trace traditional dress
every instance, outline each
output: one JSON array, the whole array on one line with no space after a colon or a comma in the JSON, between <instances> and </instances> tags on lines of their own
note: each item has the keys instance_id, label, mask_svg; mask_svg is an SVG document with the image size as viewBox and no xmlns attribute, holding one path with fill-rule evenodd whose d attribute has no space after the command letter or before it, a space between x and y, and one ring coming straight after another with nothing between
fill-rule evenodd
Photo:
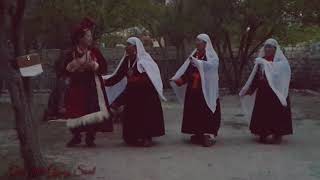
<instances>
[{"instance_id":1,"label":"traditional dress","mask_svg":"<svg viewBox=\"0 0 320 180\"><path fill-rule=\"evenodd\" d=\"M264 46L261 50L259 56L256 60L254 68L246 84L243 88L240 93L242 105L245 111L251 118L250 129L253 134L258 135L262 137L266 137L270 135L280 136L292 134L293 133L291 113L290 103L288 94L291 72L289 64L276 40L270 39L266 41L265 45L271 45L277 49L274 57L265 57L264 50Z\"/></svg>"},{"instance_id":2,"label":"traditional dress","mask_svg":"<svg viewBox=\"0 0 320 180\"><path fill-rule=\"evenodd\" d=\"M163 95L163 87L159 69L157 65L151 57L145 50L141 41L137 38L133 37L128 39L129 44L130 43L137 46L137 55L131 59L125 54L114 74L110 76L106 77L105 83L107 88L109 102L111 104L115 101L119 104L125 104L123 123L122 121L123 129L123 139L128 142L132 140L148 138L161 136L165 134L163 113L159 96L165 99Z\"/></svg>"},{"instance_id":3,"label":"traditional dress","mask_svg":"<svg viewBox=\"0 0 320 180\"><path fill-rule=\"evenodd\" d=\"M182 79L185 83L185 85L179 87L173 81L171 84L179 100L184 106L182 129L182 133L193 134L212 134L216 136L218 135L218 131L220 127L221 115L220 104L218 96L219 87L218 84L218 72L219 58L214 50L209 36L205 34L200 34L197 38L207 43L206 44L205 53L203 54L195 50L173 77L172 80Z\"/></svg>"},{"instance_id":4,"label":"traditional dress","mask_svg":"<svg viewBox=\"0 0 320 180\"><path fill-rule=\"evenodd\" d=\"M94 61L99 64L99 68L95 72L91 70L78 71L72 72L67 72L69 78L70 83L67 90L65 98L65 102L66 110L65 118L67 121L67 125L72 131L77 133L82 131L91 132L101 131L104 132L108 132L112 131L112 122L109 118L109 113L106 93L101 75L107 73L107 65L105 60L103 56L98 49L93 48L87 52L89 57L90 61ZM66 65L70 64L74 60L74 56L80 56L75 49L69 55L66 61Z\"/></svg>"}]
</instances>

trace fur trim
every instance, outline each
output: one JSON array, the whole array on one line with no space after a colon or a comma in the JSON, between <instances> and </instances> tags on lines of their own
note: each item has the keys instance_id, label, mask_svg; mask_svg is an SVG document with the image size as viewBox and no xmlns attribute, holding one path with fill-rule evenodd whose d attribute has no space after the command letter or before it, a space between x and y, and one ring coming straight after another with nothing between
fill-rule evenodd
<instances>
[{"instance_id":1,"label":"fur trim","mask_svg":"<svg viewBox=\"0 0 320 180\"><path fill-rule=\"evenodd\" d=\"M76 118L61 119L53 120L48 121L51 122L66 122L67 127L73 129L71 128L76 128L82 126L83 126L100 123L110 118L110 113L106 106L106 101L105 103L104 95L102 89L100 80L98 76L96 74L95 76L95 80L97 92L99 108L100 110L97 112L92 113Z\"/></svg>"},{"instance_id":2,"label":"fur trim","mask_svg":"<svg viewBox=\"0 0 320 180\"><path fill-rule=\"evenodd\" d=\"M66 120L68 129L69 128L74 128L82 126L89 125L93 124L100 123L108 119L109 117L109 113L106 111L100 111L98 112L89 114L78 118L68 119Z\"/></svg>"},{"instance_id":3,"label":"fur trim","mask_svg":"<svg viewBox=\"0 0 320 180\"><path fill-rule=\"evenodd\" d=\"M100 123L106 120L109 120L110 116L109 112L107 111L100 111L98 112L97 112L85 115L78 118L61 119L51 120L47 121L50 122L66 122L66 126L69 128L74 128L82 126L89 125L93 124Z\"/></svg>"},{"instance_id":4,"label":"fur trim","mask_svg":"<svg viewBox=\"0 0 320 180\"><path fill-rule=\"evenodd\" d=\"M98 98L98 100L100 111L82 116L78 118L68 119L67 122L67 127L70 128L74 128L91 124L100 123L109 118L110 116L110 114L106 106L106 104L102 90L101 83L99 78L96 74L95 76L95 80Z\"/></svg>"}]
</instances>

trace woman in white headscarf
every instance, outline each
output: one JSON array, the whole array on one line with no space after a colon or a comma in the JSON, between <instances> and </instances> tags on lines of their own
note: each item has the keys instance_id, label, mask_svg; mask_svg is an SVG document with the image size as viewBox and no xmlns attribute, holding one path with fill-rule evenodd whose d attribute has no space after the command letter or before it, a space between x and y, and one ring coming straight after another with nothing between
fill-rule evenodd
<instances>
[{"instance_id":1,"label":"woman in white headscarf","mask_svg":"<svg viewBox=\"0 0 320 180\"><path fill-rule=\"evenodd\" d=\"M264 44L259 53L258 57L255 61L255 65L251 74L247 82L240 93L242 105L245 111L251 118L250 129L252 133L259 136L262 143L280 143L283 135L288 135L293 133L292 124L290 103L288 95L291 75L290 66L287 59L284 55L277 41L273 39L268 39ZM269 141L269 136L272 136L272 141Z\"/></svg>"},{"instance_id":2,"label":"woman in white headscarf","mask_svg":"<svg viewBox=\"0 0 320 180\"><path fill-rule=\"evenodd\" d=\"M159 96L165 100L163 93L163 86L158 66L152 58L146 51L140 39L132 37L127 40L127 45L125 54L114 74L105 80L106 89L109 93L108 98L110 104L124 104L125 106L123 122L123 137L125 142L130 145L139 145L147 147L152 145L152 137L157 137L165 134L163 113Z\"/></svg>"},{"instance_id":3,"label":"woman in white headscarf","mask_svg":"<svg viewBox=\"0 0 320 180\"><path fill-rule=\"evenodd\" d=\"M214 142L214 137L217 136L220 125L221 115L220 104L218 96L219 87L218 84L219 77L218 73L219 59L213 47L209 36L205 34L199 34L196 39L196 48L185 62L180 68L172 79L171 84L179 100L184 106L182 130L183 133L192 134L191 139L191 143L200 144L206 147L212 146ZM215 135L212 137L209 135Z\"/></svg>"}]
</instances>

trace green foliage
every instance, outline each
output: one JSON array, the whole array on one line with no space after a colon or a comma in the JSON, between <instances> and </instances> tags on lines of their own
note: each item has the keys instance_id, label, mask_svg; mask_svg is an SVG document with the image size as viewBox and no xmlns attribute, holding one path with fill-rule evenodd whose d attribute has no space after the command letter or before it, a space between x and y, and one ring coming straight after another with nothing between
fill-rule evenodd
<instances>
[{"instance_id":1,"label":"green foliage","mask_svg":"<svg viewBox=\"0 0 320 180\"><path fill-rule=\"evenodd\" d=\"M296 25L291 25L287 26L285 30L277 33L277 34L280 40L281 38L281 43L285 45L294 45L300 43L305 43L303 42L309 43L316 42L320 41L320 27L318 26L308 26L298 25L294 24Z\"/></svg>"},{"instance_id":2,"label":"green foliage","mask_svg":"<svg viewBox=\"0 0 320 180\"><path fill-rule=\"evenodd\" d=\"M154 4L147 0L69 0L65 1L59 0L46 0L40 2L32 13L30 18L28 18L27 35L30 38L28 43L35 39L39 40L45 44L42 46L53 47L65 47L69 45L69 33L73 25L80 21L83 17L88 16L93 18L97 21L96 37L99 38L102 34L111 33L113 32L142 24L144 19L152 18L153 13L145 14L148 12L153 11Z\"/></svg>"},{"instance_id":3,"label":"green foliage","mask_svg":"<svg viewBox=\"0 0 320 180\"><path fill-rule=\"evenodd\" d=\"M159 19L161 32L163 36L168 36L168 38L174 45L183 44L184 41L193 39L199 33L203 32L208 34L212 37L216 51L218 52L222 66L222 70L226 72L227 77L236 91L241 81L241 76L244 68L257 50L267 38L274 37L285 43L294 43L312 40L316 40L319 33L319 27L316 23L319 18L319 11L315 7L314 0L309 1L305 0L210 0L175 0L170 6L165 8L164 15Z\"/></svg>"}]
</instances>

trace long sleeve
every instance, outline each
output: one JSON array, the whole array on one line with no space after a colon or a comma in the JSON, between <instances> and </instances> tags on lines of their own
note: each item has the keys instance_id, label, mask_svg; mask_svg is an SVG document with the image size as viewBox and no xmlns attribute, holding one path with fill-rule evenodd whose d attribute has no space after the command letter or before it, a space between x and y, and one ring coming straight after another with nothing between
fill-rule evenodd
<instances>
[{"instance_id":1,"label":"long sleeve","mask_svg":"<svg viewBox=\"0 0 320 180\"><path fill-rule=\"evenodd\" d=\"M260 68L258 68L258 74L257 72L256 74L249 89L249 94L255 93L254 92L258 87L258 82L259 84L261 74L259 72L260 72Z\"/></svg>"},{"instance_id":2,"label":"long sleeve","mask_svg":"<svg viewBox=\"0 0 320 180\"><path fill-rule=\"evenodd\" d=\"M201 83L201 79L200 74L197 68L190 64L185 73L182 77L183 82L187 83L191 83L193 88L199 88Z\"/></svg>"},{"instance_id":3,"label":"long sleeve","mask_svg":"<svg viewBox=\"0 0 320 180\"><path fill-rule=\"evenodd\" d=\"M181 78L185 83L191 81L192 80L191 76L192 72L192 68L193 68L191 64L190 64L185 72L181 77Z\"/></svg>"},{"instance_id":4,"label":"long sleeve","mask_svg":"<svg viewBox=\"0 0 320 180\"><path fill-rule=\"evenodd\" d=\"M123 79L126 75L126 68L127 60L126 58L119 68L115 75L114 75L108 79L104 82L106 86L112 86L116 84Z\"/></svg>"}]
</instances>

